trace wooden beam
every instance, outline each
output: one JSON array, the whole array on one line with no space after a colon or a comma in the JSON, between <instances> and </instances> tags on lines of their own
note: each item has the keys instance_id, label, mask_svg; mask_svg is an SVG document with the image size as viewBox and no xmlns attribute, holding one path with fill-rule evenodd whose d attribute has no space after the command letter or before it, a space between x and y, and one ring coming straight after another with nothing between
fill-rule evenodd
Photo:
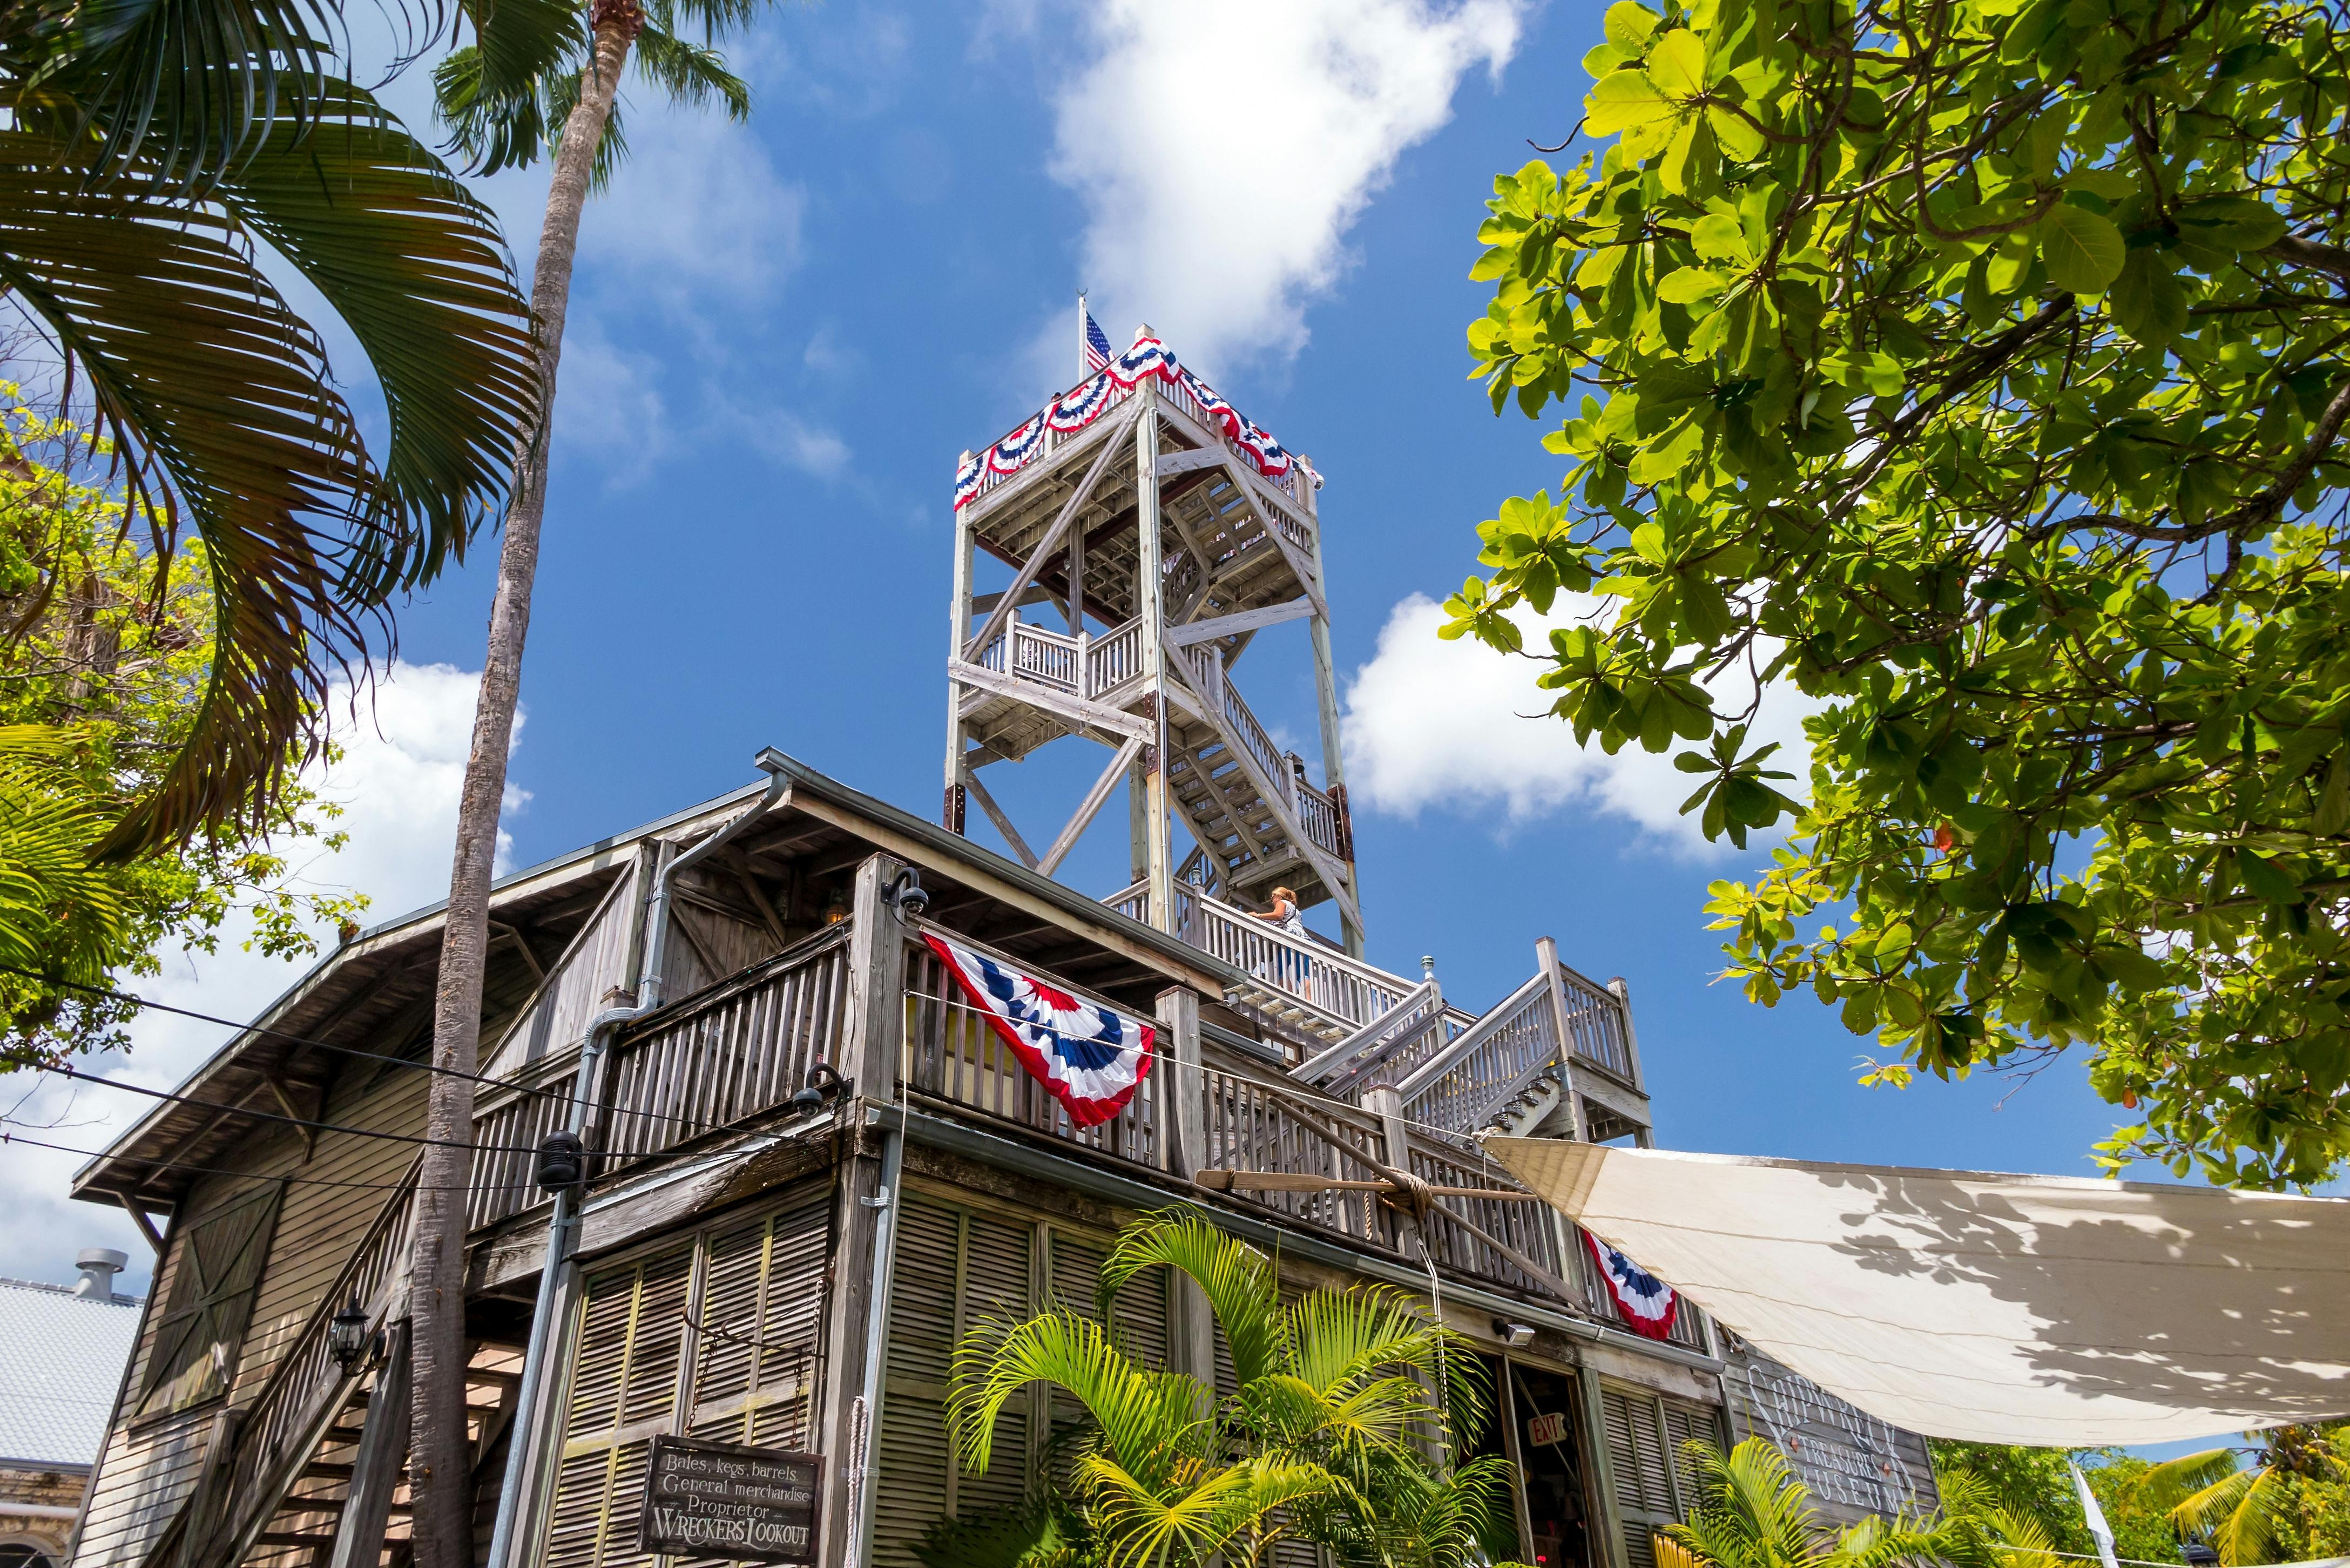
<instances>
[{"instance_id":1,"label":"wooden beam","mask_svg":"<svg viewBox=\"0 0 2350 1568\"><path fill-rule=\"evenodd\" d=\"M489 927L494 931L511 938L521 952L534 977L534 981L545 981L546 968L525 934L517 926L506 922L492 921Z\"/></svg>"},{"instance_id":2,"label":"wooden beam","mask_svg":"<svg viewBox=\"0 0 2350 1568\"><path fill-rule=\"evenodd\" d=\"M779 946L789 946L783 921L763 890L759 888L752 873L748 857L738 850L729 858L739 882Z\"/></svg>"},{"instance_id":3,"label":"wooden beam","mask_svg":"<svg viewBox=\"0 0 2350 1568\"><path fill-rule=\"evenodd\" d=\"M1119 748L1056 838L1034 867L1042 874L1050 876L1076 845L1085 829L1093 822L1128 767L1140 753L1145 742L1133 736Z\"/></svg>"},{"instance_id":4,"label":"wooden beam","mask_svg":"<svg viewBox=\"0 0 2350 1568\"><path fill-rule=\"evenodd\" d=\"M1221 464L1224 459L1222 453L1214 448L1208 447L1159 455L1156 465L1158 475L1164 478Z\"/></svg>"},{"instance_id":5,"label":"wooden beam","mask_svg":"<svg viewBox=\"0 0 2350 1568\"><path fill-rule=\"evenodd\" d=\"M1123 736L1142 735L1147 740L1156 728L1149 720L963 660L950 662L950 676L954 680L1073 719L1077 723L1095 727Z\"/></svg>"},{"instance_id":6,"label":"wooden beam","mask_svg":"<svg viewBox=\"0 0 2350 1568\"><path fill-rule=\"evenodd\" d=\"M1041 584L1035 584L1024 595L1015 607L1024 607L1045 603L1058 608L1066 608L1064 597ZM993 609L1006 597L1001 591L972 596L970 609L974 612L985 612Z\"/></svg>"},{"instance_id":7,"label":"wooden beam","mask_svg":"<svg viewBox=\"0 0 2350 1568\"><path fill-rule=\"evenodd\" d=\"M155 1228L151 1219L128 1190L115 1189L114 1194L153 1251L160 1263L167 1249L164 1239Z\"/></svg>"},{"instance_id":8,"label":"wooden beam","mask_svg":"<svg viewBox=\"0 0 2350 1568\"><path fill-rule=\"evenodd\" d=\"M1312 600L1303 597L1290 601L1170 628L1167 635L1170 643L1177 647L1190 646L1315 615Z\"/></svg>"},{"instance_id":9,"label":"wooden beam","mask_svg":"<svg viewBox=\"0 0 2350 1568\"><path fill-rule=\"evenodd\" d=\"M1118 421L1083 478L991 613L978 634L965 642L962 658L972 661L1000 633L1021 596L1024 595L1054 554L1064 534L1089 499L1096 484L1121 447L1124 436L1149 399L1130 399L1130 407Z\"/></svg>"},{"instance_id":10,"label":"wooden beam","mask_svg":"<svg viewBox=\"0 0 2350 1568\"><path fill-rule=\"evenodd\" d=\"M1037 868L1038 859L1003 809L973 772L965 771L963 782L971 795L1006 840L1023 864L1032 870Z\"/></svg>"}]
</instances>

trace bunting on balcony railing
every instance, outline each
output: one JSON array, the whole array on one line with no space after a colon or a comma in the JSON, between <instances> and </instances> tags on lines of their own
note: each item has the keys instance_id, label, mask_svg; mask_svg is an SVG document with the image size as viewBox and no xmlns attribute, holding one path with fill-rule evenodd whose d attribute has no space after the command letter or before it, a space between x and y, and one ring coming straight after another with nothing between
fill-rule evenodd
<instances>
[{"instance_id":1,"label":"bunting on balcony railing","mask_svg":"<svg viewBox=\"0 0 2350 1568\"><path fill-rule=\"evenodd\" d=\"M1150 1070L1155 1043L1155 1028L1139 1020L1079 998L970 949L925 931L923 939L1001 1040L1067 1112L1076 1127L1091 1127L1110 1119L1125 1107Z\"/></svg>"},{"instance_id":2,"label":"bunting on balcony railing","mask_svg":"<svg viewBox=\"0 0 2350 1568\"><path fill-rule=\"evenodd\" d=\"M1659 1342L1669 1338L1678 1314L1678 1295L1674 1289L1634 1263L1630 1259L1586 1231L1584 1235L1609 1292L1627 1325L1637 1334Z\"/></svg>"},{"instance_id":3,"label":"bunting on balcony railing","mask_svg":"<svg viewBox=\"0 0 2350 1568\"><path fill-rule=\"evenodd\" d=\"M1155 378L1187 393L1261 474L1278 479L1302 469L1306 483L1319 483L1318 477L1261 427L1243 416L1175 358L1158 338L1144 336L1097 374L1087 379L981 453L969 456L958 466L953 505L958 512L979 495L986 476L1009 477L1044 452L1046 433L1069 434L1084 430L1140 382Z\"/></svg>"}]
</instances>

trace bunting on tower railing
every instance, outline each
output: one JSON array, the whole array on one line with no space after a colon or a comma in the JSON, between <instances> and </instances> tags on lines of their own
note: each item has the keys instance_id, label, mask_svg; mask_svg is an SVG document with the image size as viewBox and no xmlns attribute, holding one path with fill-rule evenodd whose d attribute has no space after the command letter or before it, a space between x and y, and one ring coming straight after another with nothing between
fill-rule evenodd
<instances>
[{"instance_id":1,"label":"bunting on tower railing","mask_svg":"<svg viewBox=\"0 0 2350 1568\"><path fill-rule=\"evenodd\" d=\"M922 938L994 1033L1063 1107L1077 1127L1090 1127L1110 1119L1126 1106L1150 1069L1156 1040L1153 1025L1081 998L985 955L925 930Z\"/></svg>"},{"instance_id":2,"label":"bunting on tower railing","mask_svg":"<svg viewBox=\"0 0 2350 1568\"><path fill-rule=\"evenodd\" d=\"M957 468L953 507L959 511L979 496L990 475L1000 479L1014 474L1045 452L1048 435L1068 435L1083 431L1142 382L1155 379L1184 392L1261 474L1277 480L1300 472L1305 483L1319 484L1319 475L1284 448L1269 432L1244 417L1186 367L1156 337L1141 337L1128 349L981 453L967 456Z\"/></svg>"},{"instance_id":3,"label":"bunting on tower railing","mask_svg":"<svg viewBox=\"0 0 2350 1568\"><path fill-rule=\"evenodd\" d=\"M1632 1262L1629 1258L1588 1231L1583 1232L1608 1290L1627 1324L1638 1334L1655 1340L1663 1341L1670 1335L1678 1314L1678 1294L1672 1288Z\"/></svg>"}]
</instances>

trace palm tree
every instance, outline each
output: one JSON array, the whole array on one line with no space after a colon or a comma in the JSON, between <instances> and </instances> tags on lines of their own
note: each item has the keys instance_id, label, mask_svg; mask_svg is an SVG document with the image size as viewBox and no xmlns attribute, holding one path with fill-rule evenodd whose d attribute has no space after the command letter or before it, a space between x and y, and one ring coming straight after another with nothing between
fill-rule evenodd
<instances>
[{"instance_id":1,"label":"palm tree","mask_svg":"<svg viewBox=\"0 0 2350 1568\"><path fill-rule=\"evenodd\" d=\"M1173 1210L1136 1220L1123 1231L1101 1270L1096 1318L1059 1308L1021 1321L990 1320L968 1333L954 1355L949 1414L964 1466L976 1474L988 1469L996 1418L1016 1394L1039 1380L1067 1391L1091 1417L1071 1473L1089 1542L1086 1558L1113 1568L1262 1561L1288 1534L1333 1545L1347 1563L1454 1568L1471 1560L1506 1474L1499 1460L1475 1460L1446 1471L1428 1457L1482 1418L1486 1397L1480 1364L1399 1293L1378 1286L1312 1293L1284 1305L1272 1261L1191 1211ZM1224 1397L1197 1376L1143 1366L1120 1346L1112 1329L1115 1298L1130 1280L1164 1267L1190 1277L1206 1299L1231 1354L1237 1388ZM1005 1532L1006 1539L1033 1543L1033 1530Z\"/></svg>"},{"instance_id":2,"label":"palm tree","mask_svg":"<svg viewBox=\"0 0 2350 1568\"><path fill-rule=\"evenodd\" d=\"M582 210L589 192L608 181L624 151L615 96L633 50L640 75L672 99L697 105L716 98L738 121L749 113L748 88L726 69L714 42L754 17L767 0L592 0L576 47L556 56L511 57L493 34L451 55L435 72L440 111L481 173L535 161L552 140L553 173L534 273L535 352L542 410L552 410ZM514 472L474 725L462 794L435 1000L434 1063L469 1075L477 1066L490 883L547 485L549 446L544 414L529 437L512 451ZM464 1397L463 1250L473 1092L470 1076L435 1074L427 1100L427 1147L419 1179L411 1276L412 1412L411 1475L415 1493L414 1537L419 1568L463 1568L468 1554L471 1500ZM681 23L699 28L701 43L681 36Z\"/></svg>"},{"instance_id":3,"label":"palm tree","mask_svg":"<svg viewBox=\"0 0 2350 1568\"><path fill-rule=\"evenodd\" d=\"M2256 1434L2258 1446L2246 1450L2224 1448L2185 1456L2151 1467L2138 1481L2136 1495L2145 1507L2167 1513L2183 1534L2207 1534L2225 1568L2274 1562L2283 1544L2280 1536L2297 1479L2326 1481L2350 1479L2344 1450L2321 1426L2287 1426ZM2254 1459L2251 1466L2240 1466L2240 1452Z\"/></svg>"},{"instance_id":4,"label":"palm tree","mask_svg":"<svg viewBox=\"0 0 2350 1568\"><path fill-rule=\"evenodd\" d=\"M1700 1471L1701 1497L1687 1523L1666 1526L1654 1539L1659 1568L1892 1568L1896 1564L1958 1564L1961 1568L2055 1568L2043 1532L2021 1553L1998 1550L2011 1529L2020 1533L2012 1544L2024 1545L2038 1526L2004 1518L1991 1509L1988 1490L1970 1477L1960 1478L1939 1514L1871 1517L1831 1533L1783 1453L1764 1439L1750 1437L1725 1454L1708 1444L1693 1443L1686 1448Z\"/></svg>"},{"instance_id":5,"label":"palm tree","mask_svg":"<svg viewBox=\"0 0 2350 1568\"><path fill-rule=\"evenodd\" d=\"M275 796L317 744L329 673L366 651L396 594L431 578L506 501L514 449L534 428L541 396L526 308L493 215L365 89L348 80L340 0L181 0L174 4L12 0L0 15L0 292L35 325L61 366L59 399L88 406L99 434L117 443L134 520L148 529L160 574L183 525L203 538L213 575L217 641L198 722L155 786L113 821L99 852L121 860L186 842L205 829L262 827ZM445 21L471 22L483 47L516 62L554 57L577 31L576 16L553 0L431 0L415 41L431 45ZM374 449L331 377L323 341L271 282L258 257L271 251L317 288L358 339L390 417L388 438Z\"/></svg>"}]
</instances>

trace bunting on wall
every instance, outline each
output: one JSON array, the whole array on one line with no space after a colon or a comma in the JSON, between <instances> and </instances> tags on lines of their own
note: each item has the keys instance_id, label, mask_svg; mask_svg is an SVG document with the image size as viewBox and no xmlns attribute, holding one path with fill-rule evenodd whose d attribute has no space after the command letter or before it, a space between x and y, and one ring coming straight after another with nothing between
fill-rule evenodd
<instances>
[{"instance_id":1,"label":"bunting on wall","mask_svg":"<svg viewBox=\"0 0 2350 1568\"><path fill-rule=\"evenodd\" d=\"M1185 393L1263 476L1279 479L1299 471L1306 483L1319 483L1319 477L1263 429L1245 418L1179 361L1158 338L1139 337L1131 348L983 452L964 458L956 473L954 506L958 511L977 498L990 474L1001 479L1015 473L1045 452L1047 433L1066 436L1084 430L1145 380L1157 379Z\"/></svg>"},{"instance_id":2,"label":"bunting on wall","mask_svg":"<svg viewBox=\"0 0 2350 1568\"><path fill-rule=\"evenodd\" d=\"M1584 1235L1622 1317L1635 1333L1659 1342L1669 1338L1678 1314L1678 1293L1670 1287L1633 1262L1627 1256L1586 1231Z\"/></svg>"},{"instance_id":3,"label":"bunting on wall","mask_svg":"<svg viewBox=\"0 0 2350 1568\"><path fill-rule=\"evenodd\" d=\"M1075 996L1023 971L930 932L922 937L995 1033L1065 1109L1077 1127L1088 1127L1110 1119L1125 1107L1150 1070L1156 1034L1151 1024Z\"/></svg>"}]
</instances>

